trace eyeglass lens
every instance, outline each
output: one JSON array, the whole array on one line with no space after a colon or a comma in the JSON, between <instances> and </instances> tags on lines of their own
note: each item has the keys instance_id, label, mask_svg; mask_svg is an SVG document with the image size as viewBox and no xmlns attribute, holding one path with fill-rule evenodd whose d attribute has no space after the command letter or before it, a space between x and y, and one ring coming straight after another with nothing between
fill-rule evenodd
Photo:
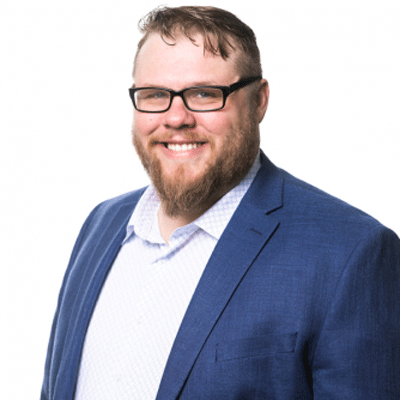
<instances>
[{"instance_id":1,"label":"eyeglass lens","mask_svg":"<svg viewBox=\"0 0 400 400\"><path fill-rule=\"evenodd\" d=\"M200 88L192 88L188 89L183 92L183 97L186 104L191 110L205 111L218 109L223 106L223 90L216 88ZM144 111L162 111L169 108L171 100L171 94L169 91L160 89L151 89L140 89L135 92L135 101L138 109Z\"/></svg>"}]
</instances>

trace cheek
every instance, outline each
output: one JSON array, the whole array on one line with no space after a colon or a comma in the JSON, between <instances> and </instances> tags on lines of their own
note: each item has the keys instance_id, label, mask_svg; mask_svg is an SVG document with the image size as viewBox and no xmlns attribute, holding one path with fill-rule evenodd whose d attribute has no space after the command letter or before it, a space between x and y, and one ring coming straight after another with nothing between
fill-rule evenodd
<instances>
[{"instance_id":1,"label":"cheek","mask_svg":"<svg viewBox=\"0 0 400 400\"><path fill-rule=\"evenodd\" d=\"M221 140L228 135L234 125L234 121L230 118L229 119L227 114L222 112L213 113L201 115L201 117L198 121L198 126L201 126L215 141Z\"/></svg>"},{"instance_id":2,"label":"cheek","mask_svg":"<svg viewBox=\"0 0 400 400\"><path fill-rule=\"evenodd\" d=\"M133 117L133 121L132 130L141 137L145 137L149 135L156 130L160 123L159 121L160 117L158 114L150 114L142 113L135 111Z\"/></svg>"}]
</instances>

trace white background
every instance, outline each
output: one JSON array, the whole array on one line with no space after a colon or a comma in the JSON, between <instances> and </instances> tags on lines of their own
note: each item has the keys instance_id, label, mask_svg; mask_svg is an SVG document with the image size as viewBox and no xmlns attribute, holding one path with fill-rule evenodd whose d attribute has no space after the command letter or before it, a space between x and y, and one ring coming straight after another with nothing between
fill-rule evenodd
<instances>
[{"instance_id":1,"label":"white background","mask_svg":"<svg viewBox=\"0 0 400 400\"><path fill-rule=\"evenodd\" d=\"M0 399L39 399L47 343L58 292L71 249L83 221L92 208L101 201L146 184L147 179L130 143L132 106L128 96L133 58L138 38L137 21L159 3L155 1L117 0L110 1L82 0L2 0L0 7L0 125L1 243L0 262L2 274L0 284L1 327L0 334ZM245 1L213 0L213 5L229 9L254 29L261 49L264 75L269 80L271 92L270 106L262 126L262 147L273 162L297 176L366 211L399 233L400 229L399 149L400 121L400 3L396 0L285 0ZM181 5L185 3L172 1L167 5Z\"/></svg>"}]
</instances>

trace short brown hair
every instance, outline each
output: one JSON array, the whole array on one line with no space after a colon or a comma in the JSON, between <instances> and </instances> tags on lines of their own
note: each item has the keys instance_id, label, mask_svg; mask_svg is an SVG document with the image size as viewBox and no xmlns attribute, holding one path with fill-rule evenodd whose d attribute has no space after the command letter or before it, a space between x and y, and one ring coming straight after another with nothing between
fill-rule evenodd
<instances>
[{"instance_id":1,"label":"short brown hair","mask_svg":"<svg viewBox=\"0 0 400 400\"><path fill-rule=\"evenodd\" d=\"M193 33L200 33L204 39L204 50L216 55L220 55L224 59L228 58L232 50L236 50L237 45L242 52L238 58L238 69L242 77L257 76L262 74L260 54L256 41L255 35L252 29L241 21L233 14L220 8L199 6L183 6L181 7L167 7L157 8L149 13L139 21L139 28L143 35L142 39L139 41L134 64L134 75L136 67L138 55L141 48L150 34L157 33L163 38L174 41L176 33L182 33L194 43ZM173 45L174 43L167 43Z\"/></svg>"}]
</instances>

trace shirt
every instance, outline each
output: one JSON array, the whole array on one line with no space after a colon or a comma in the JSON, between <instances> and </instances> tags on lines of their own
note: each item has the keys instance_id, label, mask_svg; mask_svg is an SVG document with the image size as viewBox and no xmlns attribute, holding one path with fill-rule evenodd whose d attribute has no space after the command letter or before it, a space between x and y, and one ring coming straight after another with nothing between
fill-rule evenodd
<instances>
[{"instance_id":1,"label":"shirt","mask_svg":"<svg viewBox=\"0 0 400 400\"><path fill-rule=\"evenodd\" d=\"M157 214L160 204L155 188L149 185L139 201L129 221L125 238L100 294L85 339L80 368L75 400L134 400L154 400L156 395L171 348L188 305L210 256L217 242L249 187L260 167L260 161L258 156L256 161L244 179L194 222L174 230L168 246L159 233Z\"/></svg>"}]
</instances>

